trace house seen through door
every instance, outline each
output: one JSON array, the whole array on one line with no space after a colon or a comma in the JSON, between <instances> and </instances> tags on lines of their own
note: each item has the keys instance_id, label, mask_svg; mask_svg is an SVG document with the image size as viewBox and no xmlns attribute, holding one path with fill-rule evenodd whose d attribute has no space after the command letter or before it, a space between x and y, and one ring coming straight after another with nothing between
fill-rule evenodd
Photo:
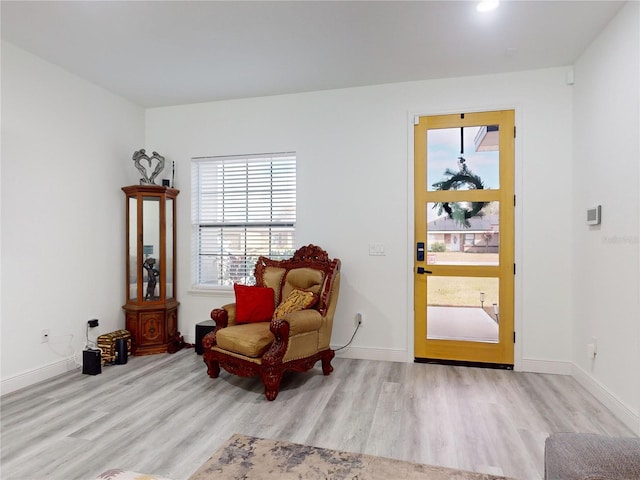
<instances>
[{"instance_id":1,"label":"house seen through door","mask_svg":"<svg viewBox=\"0 0 640 480\"><path fill-rule=\"evenodd\" d=\"M489 364L509 368L513 367L514 321L513 317L514 265L514 110L418 117L414 128L415 228L414 274L414 354L417 361L447 361Z\"/></svg>"}]
</instances>

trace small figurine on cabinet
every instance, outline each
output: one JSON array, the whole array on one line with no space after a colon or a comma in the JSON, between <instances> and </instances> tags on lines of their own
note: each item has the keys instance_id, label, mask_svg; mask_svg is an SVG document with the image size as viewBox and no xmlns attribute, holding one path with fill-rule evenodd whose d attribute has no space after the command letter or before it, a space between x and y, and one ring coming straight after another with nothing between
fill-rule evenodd
<instances>
[{"instance_id":1,"label":"small figurine on cabinet","mask_svg":"<svg viewBox=\"0 0 640 480\"><path fill-rule=\"evenodd\" d=\"M156 152L154 151L151 157L147 156L145 149L141 149L140 151L135 151L132 157L135 166L143 176L140 180L140 184L146 184L155 185L155 179L161 172L164 168L165 164L165 158ZM150 169L154 158L158 162L150 177L147 174L146 167L141 164L141 160L147 160Z\"/></svg>"},{"instance_id":2,"label":"small figurine on cabinet","mask_svg":"<svg viewBox=\"0 0 640 480\"><path fill-rule=\"evenodd\" d=\"M155 292L158 278L160 274L159 270L155 268L155 264L156 260L153 258L148 258L144 260L143 266L147 272L148 279L147 284L147 289L145 297L145 301L156 298Z\"/></svg>"}]
</instances>

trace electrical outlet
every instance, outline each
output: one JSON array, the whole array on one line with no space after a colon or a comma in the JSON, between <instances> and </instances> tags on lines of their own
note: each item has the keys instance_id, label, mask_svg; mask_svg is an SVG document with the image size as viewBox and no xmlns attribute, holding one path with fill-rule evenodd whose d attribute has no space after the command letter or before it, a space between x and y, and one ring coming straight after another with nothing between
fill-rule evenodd
<instances>
[{"instance_id":1,"label":"electrical outlet","mask_svg":"<svg viewBox=\"0 0 640 480\"><path fill-rule=\"evenodd\" d=\"M354 319L354 323L356 327L358 326L362 326L363 324L363 314L359 312L357 312Z\"/></svg>"},{"instance_id":2,"label":"electrical outlet","mask_svg":"<svg viewBox=\"0 0 640 480\"><path fill-rule=\"evenodd\" d=\"M47 343L49 340L49 329L43 329L41 332L41 343Z\"/></svg>"}]
</instances>

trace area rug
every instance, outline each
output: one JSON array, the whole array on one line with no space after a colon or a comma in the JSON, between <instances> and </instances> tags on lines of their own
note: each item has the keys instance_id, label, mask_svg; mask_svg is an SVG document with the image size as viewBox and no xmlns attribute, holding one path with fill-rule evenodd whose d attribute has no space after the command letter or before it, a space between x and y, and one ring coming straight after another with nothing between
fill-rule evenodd
<instances>
[{"instance_id":1,"label":"area rug","mask_svg":"<svg viewBox=\"0 0 640 480\"><path fill-rule=\"evenodd\" d=\"M283 480L294 479L317 480L492 480L503 480L507 477L497 476L413 463L367 455L350 453L274 440L268 440L239 434L235 434L192 475L188 480Z\"/></svg>"}]
</instances>

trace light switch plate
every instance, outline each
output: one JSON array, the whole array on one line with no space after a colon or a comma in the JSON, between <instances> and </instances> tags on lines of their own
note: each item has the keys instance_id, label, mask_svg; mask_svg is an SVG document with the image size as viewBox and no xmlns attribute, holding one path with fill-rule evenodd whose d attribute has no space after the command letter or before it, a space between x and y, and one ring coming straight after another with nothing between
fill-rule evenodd
<instances>
[{"instance_id":1,"label":"light switch plate","mask_svg":"<svg viewBox=\"0 0 640 480\"><path fill-rule=\"evenodd\" d=\"M380 243L370 243L369 246L369 255L372 256L384 256L385 254L385 248L384 244Z\"/></svg>"}]
</instances>

